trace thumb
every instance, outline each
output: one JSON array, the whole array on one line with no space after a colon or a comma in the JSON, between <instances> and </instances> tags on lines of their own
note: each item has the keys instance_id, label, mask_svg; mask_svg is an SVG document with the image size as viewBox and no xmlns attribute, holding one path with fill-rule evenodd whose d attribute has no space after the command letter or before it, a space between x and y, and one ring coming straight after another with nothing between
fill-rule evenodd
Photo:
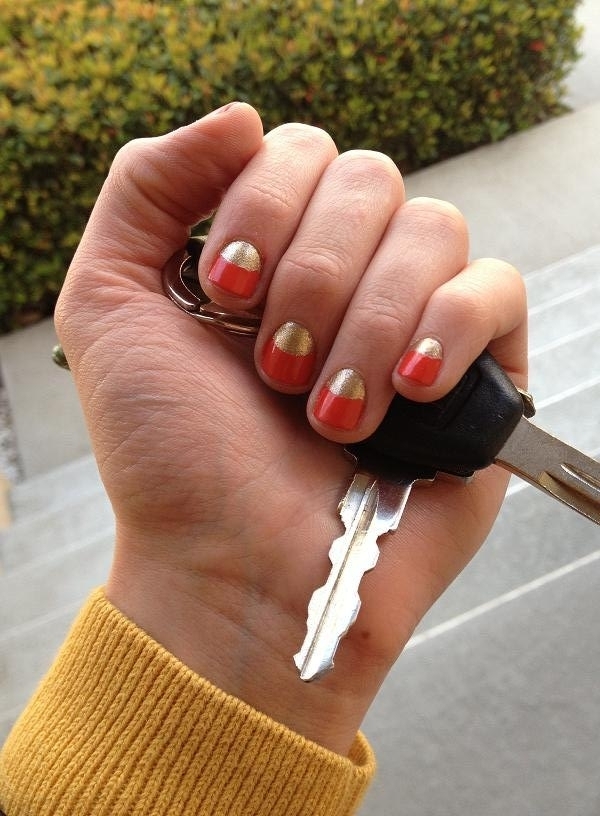
<instances>
[{"instance_id":1,"label":"thumb","mask_svg":"<svg viewBox=\"0 0 600 816\"><path fill-rule=\"evenodd\" d=\"M191 226L210 214L218 205L224 192L261 146L263 131L259 114L248 104L234 102L189 125L160 137L137 139L124 146L116 156L99 196L67 276L66 289L76 289L79 294L88 294L107 282L118 283L112 275L140 283L144 288L155 289L158 283L155 270L161 268L171 255L185 244Z\"/></svg>"},{"instance_id":2,"label":"thumb","mask_svg":"<svg viewBox=\"0 0 600 816\"><path fill-rule=\"evenodd\" d=\"M99 195L66 277L55 311L55 326L76 380L80 356L116 327L121 327L123 348L136 341L136 327L145 320L149 301L159 312L169 301L153 296L162 291L160 271L169 258L186 244L190 227L212 211L219 203L223 194L261 146L263 133L260 117L252 107L243 103L232 103L187 126L160 137L134 140L119 151ZM101 356L107 366L118 342L113 337Z\"/></svg>"}]
</instances>

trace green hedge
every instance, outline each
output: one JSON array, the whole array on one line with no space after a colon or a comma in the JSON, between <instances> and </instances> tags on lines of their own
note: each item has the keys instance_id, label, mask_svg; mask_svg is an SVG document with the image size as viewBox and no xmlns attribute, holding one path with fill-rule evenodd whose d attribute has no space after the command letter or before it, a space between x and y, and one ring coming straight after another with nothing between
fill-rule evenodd
<instances>
[{"instance_id":1,"label":"green hedge","mask_svg":"<svg viewBox=\"0 0 600 816\"><path fill-rule=\"evenodd\" d=\"M147 0L0 0L0 329L14 325L16 315L32 304L51 306L109 163L119 146L135 136L163 133L235 98L249 101L259 109L268 128L292 119L327 127L342 149L361 146L385 150L407 171L501 137L561 112L562 81L575 60L578 31L573 15L579 0L278 0L179 0L170 3Z\"/></svg>"}]
</instances>

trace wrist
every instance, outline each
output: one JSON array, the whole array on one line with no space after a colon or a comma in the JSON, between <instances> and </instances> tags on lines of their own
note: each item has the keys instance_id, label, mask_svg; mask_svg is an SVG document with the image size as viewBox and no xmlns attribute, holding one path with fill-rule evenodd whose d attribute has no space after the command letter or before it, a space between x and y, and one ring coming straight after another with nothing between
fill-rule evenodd
<instances>
[{"instance_id":1,"label":"wrist","mask_svg":"<svg viewBox=\"0 0 600 816\"><path fill-rule=\"evenodd\" d=\"M300 681L293 657L305 635L306 603L283 606L273 594L250 587L248 583L213 575L209 577L163 564L149 563L147 559L135 559L129 550L126 558L116 557L106 589L107 599L138 626L194 672L233 696L313 742L344 756L348 755L363 717L380 682L380 677L370 683L367 670L360 683L354 670L352 683L342 661L328 677L310 684Z\"/></svg>"},{"instance_id":2,"label":"wrist","mask_svg":"<svg viewBox=\"0 0 600 816\"><path fill-rule=\"evenodd\" d=\"M6 812L14 808L44 816L60 811L77 816L103 811L129 811L128 804L144 813L167 812L173 816L194 813L250 812L272 816L309 816L318 800L320 814L343 816L355 810L375 770L373 756L365 740L357 737L347 759L321 749L195 675L111 605L102 591L95 591L81 611L55 663L6 742L1 755Z\"/></svg>"}]
</instances>

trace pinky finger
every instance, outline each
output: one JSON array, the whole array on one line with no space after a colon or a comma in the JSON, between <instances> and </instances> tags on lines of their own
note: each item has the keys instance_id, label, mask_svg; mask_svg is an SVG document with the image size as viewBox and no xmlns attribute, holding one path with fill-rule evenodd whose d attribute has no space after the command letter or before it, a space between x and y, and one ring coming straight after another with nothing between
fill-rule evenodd
<instances>
[{"instance_id":1,"label":"pinky finger","mask_svg":"<svg viewBox=\"0 0 600 816\"><path fill-rule=\"evenodd\" d=\"M519 387L526 386L527 356L527 310L524 284L518 272L507 263L493 259L480 259L471 263L456 276L442 285L431 295L408 347L394 368L393 385L398 392L414 401L428 401L440 398L455 386L471 363L487 347Z\"/></svg>"}]
</instances>

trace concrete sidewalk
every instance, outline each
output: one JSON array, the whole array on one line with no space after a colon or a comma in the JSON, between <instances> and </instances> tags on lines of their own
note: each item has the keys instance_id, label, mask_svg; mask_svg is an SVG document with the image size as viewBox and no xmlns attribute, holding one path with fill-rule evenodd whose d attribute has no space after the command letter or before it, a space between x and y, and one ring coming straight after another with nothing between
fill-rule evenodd
<instances>
[{"instance_id":1,"label":"concrete sidewalk","mask_svg":"<svg viewBox=\"0 0 600 816\"><path fill-rule=\"evenodd\" d=\"M473 257L488 256L506 258L525 274L595 244L600 240L600 101L506 139L498 144L484 147L408 176L405 181L409 197L425 195L450 200L460 208L470 225Z\"/></svg>"}]
</instances>

